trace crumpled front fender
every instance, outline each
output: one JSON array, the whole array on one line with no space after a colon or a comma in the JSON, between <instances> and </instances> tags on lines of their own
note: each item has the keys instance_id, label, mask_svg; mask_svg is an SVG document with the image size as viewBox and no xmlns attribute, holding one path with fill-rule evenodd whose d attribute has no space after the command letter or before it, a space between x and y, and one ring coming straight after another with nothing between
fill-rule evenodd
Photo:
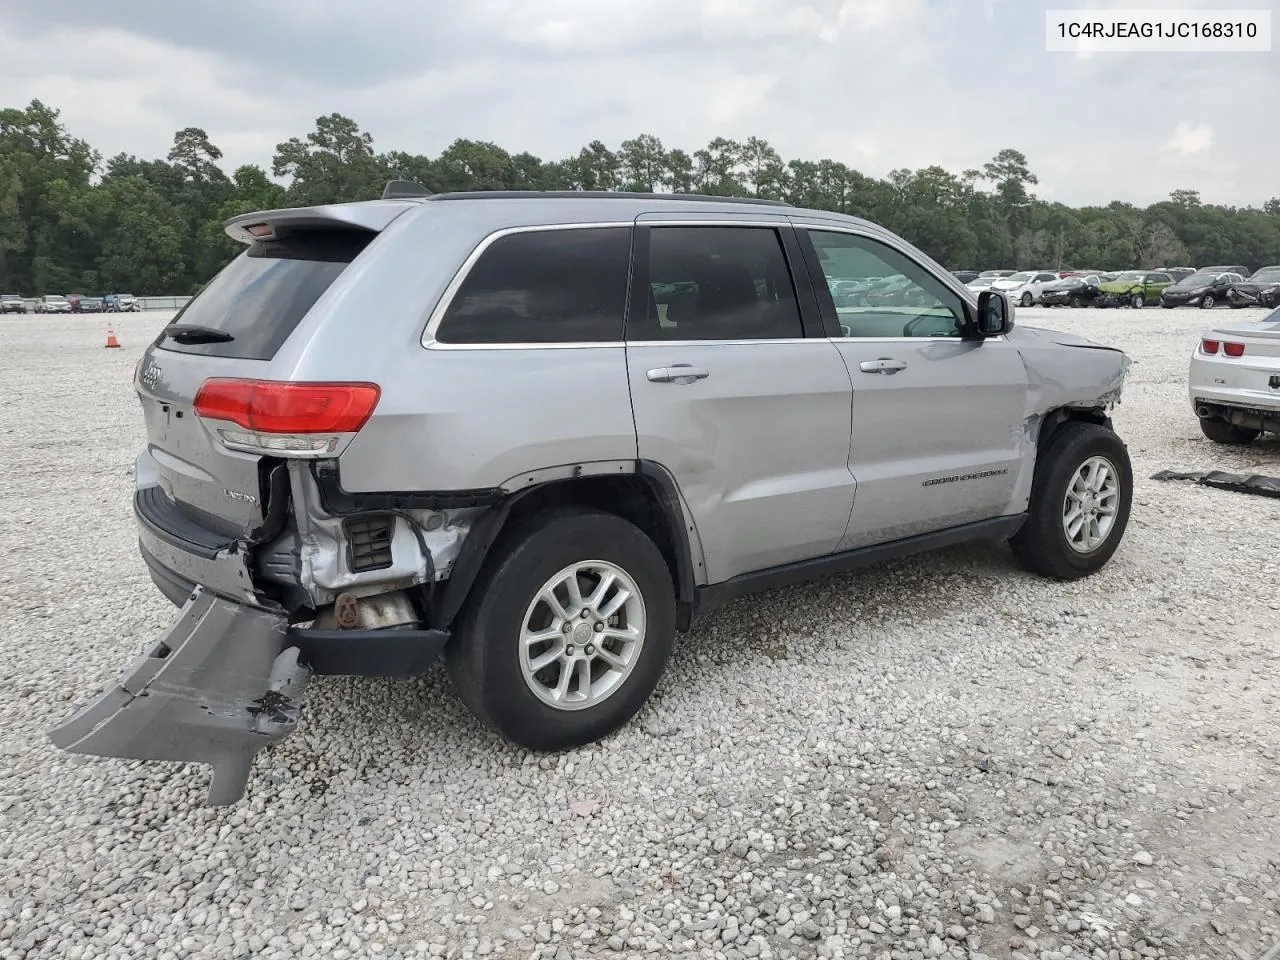
<instances>
[{"instance_id":1,"label":"crumpled front fender","mask_svg":"<svg viewBox=\"0 0 1280 960\"><path fill-rule=\"evenodd\" d=\"M196 586L174 625L127 669L117 684L47 733L55 745L70 752L118 758L206 763L214 768L207 802L215 805L232 804L242 798L256 753L286 737L297 725L310 668L299 661L299 648L290 642L285 616L223 599Z\"/></svg>"}]
</instances>

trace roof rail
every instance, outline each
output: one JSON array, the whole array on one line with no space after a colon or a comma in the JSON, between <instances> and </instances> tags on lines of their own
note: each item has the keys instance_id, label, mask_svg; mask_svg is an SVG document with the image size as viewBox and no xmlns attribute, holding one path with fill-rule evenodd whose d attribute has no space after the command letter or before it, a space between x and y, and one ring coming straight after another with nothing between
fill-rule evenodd
<instances>
[{"instance_id":1,"label":"roof rail","mask_svg":"<svg viewBox=\"0 0 1280 960\"><path fill-rule=\"evenodd\" d=\"M382 199L393 199L408 198L429 197L433 195L431 191L422 185L410 180L391 180L386 185L382 194Z\"/></svg>"},{"instance_id":2,"label":"roof rail","mask_svg":"<svg viewBox=\"0 0 1280 960\"><path fill-rule=\"evenodd\" d=\"M633 199L713 202L790 207L794 205L781 200L746 197L733 197L683 193L628 192L620 191L571 191L499 190L486 191L465 191L434 194L429 197L431 201L472 199Z\"/></svg>"}]
</instances>

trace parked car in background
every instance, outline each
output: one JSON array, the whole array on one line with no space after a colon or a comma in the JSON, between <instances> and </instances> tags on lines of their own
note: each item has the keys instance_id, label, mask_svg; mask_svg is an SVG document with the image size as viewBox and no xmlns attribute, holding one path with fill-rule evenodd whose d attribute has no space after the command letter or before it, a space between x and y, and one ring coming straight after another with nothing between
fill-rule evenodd
<instances>
[{"instance_id":1,"label":"parked car in background","mask_svg":"<svg viewBox=\"0 0 1280 960\"><path fill-rule=\"evenodd\" d=\"M1261 267L1254 274L1235 283L1227 290L1226 301L1234 308L1253 306L1272 307L1280 306L1280 265Z\"/></svg>"},{"instance_id":2,"label":"parked car in background","mask_svg":"<svg viewBox=\"0 0 1280 960\"><path fill-rule=\"evenodd\" d=\"M1171 274L1176 282L1188 276L1190 276L1198 272L1195 268L1189 267L1158 267L1157 270Z\"/></svg>"},{"instance_id":3,"label":"parked car in background","mask_svg":"<svg viewBox=\"0 0 1280 960\"><path fill-rule=\"evenodd\" d=\"M1094 301L1095 306L1104 307L1114 307L1125 306L1135 308L1141 308L1149 304L1158 303L1164 290L1173 283L1172 275L1164 272L1140 270L1132 270L1119 273L1114 279L1101 281L1099 292Z\"/></svg>"},{"instance_id":4,"label":"parked car in background","mask_svg":"<svg viewBox=\"0 0 1280 960\"><path fill-rule=\"evenodd\" d=\"M1076 308L1091 305L1098 293L1101 281L1095 273L1091 275L1067 277L1047 284L1042 288L1040 302L1044 306L1070 306Z\"/></svg>"},{"instance_id":5,"label":"parked car in background","mask_svg":"<svg viewBox=\"0 0 1280 960\"><path fill-rule=\"evenodd\" d=\"M1004 278L1012 275L1016 272L1012 270L984 270L979 273L979 277L985 277Z\"/></svg>"},{"instance_id":6,"label":"parked car in background","mask_svg":"<svg viewBox=\"0 0 1280 960\"><path fill-rule=\"evenodd\" d=\"M71 304L65 296L59 295L46 295L37 299L35 307L35 313L71 313Z\"/></svg>"},{"instance_id":7,"label":"parked car in background","mask_svg":"<svg viewBox=\"0 0 1280 960\"><path fill-rule=\"evenodd\" d=\"M845 279L833 280L828 284L834 301L837 307L849 307L863 305L865 301L866 293L880 282L880 278L861 278L857 279Z\"/></svg>"},{"instance_id":8,"label":"parked car in background","mask_svg":"<svg viewBox=\"0 0 1280 960\"><path fill-rule=\"evenodd\" d=\"M1249 444L1263 432L1280 433L1280 307L1256 322L1225 322L1205 333L1193 353L1188 376L1190 401L1204 435L1214 442L1224 444Z\"/></svg>"},{"instance_id":9,"label":"parked car in background","mask_svg":"<svg viewBox=\"0 0 1280 960\"><path fill-rule=\"evenodd\" d=\"M118 294L112 293L103 298L105 312L136 312L140 311L140 306L133 294Z\"/></svg>"},{"instance_id":10,"label":"parked car in background","mask_svg":"<svg viewBox=\"0 0 1280 960\"><path fill-rule=\"evenodd\" d=\"M958 270L951 273L962 283L967 284L979 276L979 271L973 270Z\"/></svg>"},{"instance_id":11,"label":"parked car in background","mask_svg":"<svg viewBox=\"0 0 1280 960\"><path fill-rule=\"evenodd\" d=\"M14 294L0 295L0 313L26 313L25 301L20 295Z\"/></svg>"},{"instance_id":12,"label":"parked car in background","mask_svg":"<svg viewBox=\"0 0 1280 960\"><path fill-rule=\"evenodd\" d=\"M80 296L73 304L73 312L80 313L94 313L101 312L103 308L103 302L101 298L94 297Z\"/></svg>"},{"instance_id":13,"label":"parked car in background","mask_svg":"<svg viewBox=\"0 0 1280 960\"><path fill-rule=\"evenodd\" d=\"M1190 305L1208 309L1215 307L1218 303L1226 302L1228 291L1234 283L1240 282L1244 279L1239 273L1207 271L1194 273L1180 280L1164 290L1160 299L1161 306L1167 308Z\"/></svg>"},{"instance_id":14,"label":"parked car in background","mask_svg":"<svg viewBox=\"0 0 1280 960\"><path fill-rule=\"evenodd\" d=\"M1196 269L1195 273L1207 273L1211 272L1224 273L1236 273L1243 277L1251 276L1251 272L1247 266L1240 264L1234 265L1213 265L1201 267Z\"/></svg>"},{"instance_id":15,"label":"parked car in background","mask_svg":"<svg viewBox=\"0 0 1280 960\"><path fill-rule=\"evenodd\" d=\"M990 289L992 284L1000 278L995 276L980 276L966 284L967 289L977 294L985 290Z\"/></svg>"},{"instance_id":16,"label":"parked car in background","mask_svg":"<svg viewBox=\"0 0 1280 960\"><path fill-rule=\"evenodd\" d=\"M1049 271L1023 271L998 279L990 289L1002 292L1014 302L1025 307L1037 302L1044 286L1059 279L1056 273Z\"/></svg>"}]
</instances>

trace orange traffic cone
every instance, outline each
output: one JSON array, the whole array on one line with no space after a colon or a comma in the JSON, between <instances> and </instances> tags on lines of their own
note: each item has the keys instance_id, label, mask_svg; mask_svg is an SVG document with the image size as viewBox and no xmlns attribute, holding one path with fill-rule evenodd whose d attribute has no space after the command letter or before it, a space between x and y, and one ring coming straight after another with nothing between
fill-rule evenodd
<instances>
[{"instance_id":1,"label":"orange traffic cone","mask_svg":"<svg viewBox=\"0 0 1280 960\"><path fill-rule=\"evenodd\" d=\"M119 348L121 345L113 328L109 326L107 333L106 348Z\"/></svg>"}]
</instances>

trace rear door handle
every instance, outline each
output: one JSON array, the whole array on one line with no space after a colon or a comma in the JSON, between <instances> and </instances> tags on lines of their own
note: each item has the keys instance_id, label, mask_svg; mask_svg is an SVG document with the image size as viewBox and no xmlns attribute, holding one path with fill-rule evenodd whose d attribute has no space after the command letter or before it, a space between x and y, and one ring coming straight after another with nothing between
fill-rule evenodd
<instances>
[{"instance_id":1,"label":"rear door handle","mask_svg":"<svg viewBox=\"0 0 1280 960\"><path fill-rule=\"evenodd\" d=\"M703 367L687 364L674 364L670 366L650 369L646 373L648 381L660 383L677 383L684 384L708 377L710 372Z\"/></svg>"},{"instance_id":2,"label":"rear door handle","mask_svg":"<svg viewBox=\"0 0 1280 960\"><path fill-rule=\"evenodd\" d=\"M890 358L881 358L874 360L862 361L859 366L861 372L887 374L892 374L906 368L907 362Z\"/></svg>"}]
</instances>

